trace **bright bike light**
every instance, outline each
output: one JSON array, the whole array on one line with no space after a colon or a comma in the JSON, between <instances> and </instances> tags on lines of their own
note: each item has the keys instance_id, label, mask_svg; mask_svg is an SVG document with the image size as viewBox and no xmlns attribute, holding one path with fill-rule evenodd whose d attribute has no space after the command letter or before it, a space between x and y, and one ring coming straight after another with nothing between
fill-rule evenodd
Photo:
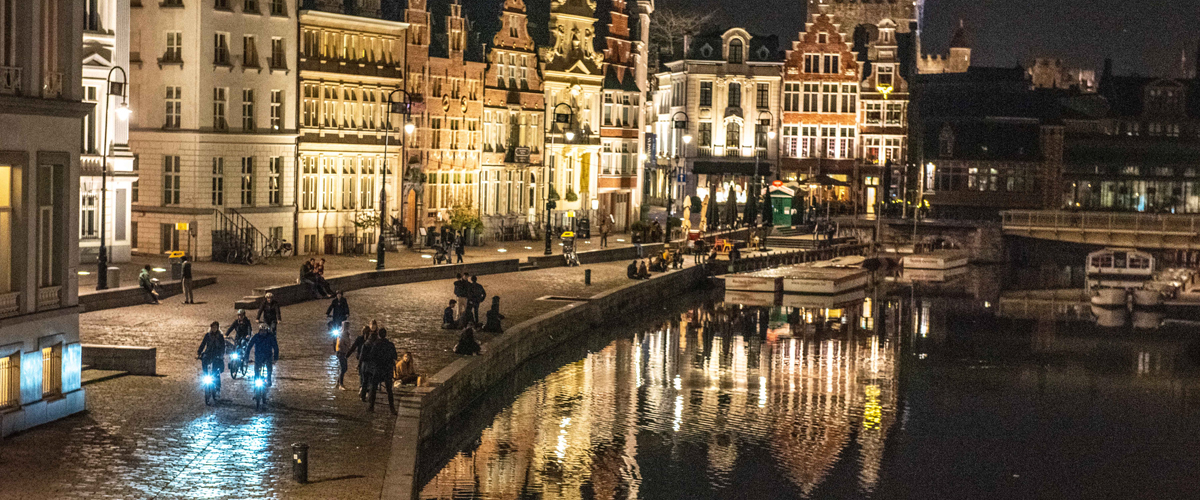
<instances>
[{"instance_id":1,"label":"bright bike light","mask_svg":"<svg viewBox=\"0 0 1200 500\"><path fill-rule=\"evenodd\" d=\"M266 382L262 379L260 378L255 380L255 386L256 388L260 388L264 387L265 383Z\"/></svg>"},{"instance_id":2,"label":"bright bike light","mask_svg":"<svg viewBox=\"0 0 1200 500\"><path fill-rule=\"evenodd\" d=\"M340 329L334 329L331 331L331 335L335 337L336 337L340 336L341 332Z\"/></svg>"},{"instance_id":3,"label":"bright bike light","mask_svg":"<svg viewBox=\"0 0 1200 500\"><path fill-rule=\"evenodd\" d=\"M236 353L234 353L230 355L230 359L232 360L236 360L239 359L239 355Z\"/></svg>"},{"instance_id":4,"label":"bright bike light","mask_svg":"<svg viewBox=\"0 0 1200 500\"><path fill-rule=\"evenodd\" d=\"M206 385L212 385L214 381L213 377L210 375L205 375L202 379L203 384Z\"/></svg>"}]
</instances>

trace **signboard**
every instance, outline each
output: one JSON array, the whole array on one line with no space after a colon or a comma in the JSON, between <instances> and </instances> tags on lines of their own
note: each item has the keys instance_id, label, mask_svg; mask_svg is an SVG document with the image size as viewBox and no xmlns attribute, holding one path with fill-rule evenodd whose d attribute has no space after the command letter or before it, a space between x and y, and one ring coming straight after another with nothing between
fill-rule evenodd
<instances>
[{"instance_id":1,"label":"signboard","mask_svg":"<svg viewBox=\"0 0 1200 500\"><path fill-rule=\"evenodd\" d=\"M657 153L657 142L655 133L645 133L645 141L646 161L648 165L652 165L656 163Z\"/></svg>"},{"instance_id":2,"label":"signboard","mask_svg":"<svg viewBox=\"0 0 1200 500\"><path fill-rule=\"evenodd\" d=\"M528 163L530 158L530 147L516 147L514 153L514 161L518 163Z\"/></svg>"},{"instance_id":3,"label":"signboard","mask_svg":"<svg viewBox=\"0 0 1200 500\"><path fill-rule=\"evenodd\" d=\"M687 179L686 173L679 173L678 176L678 182L681 183L686 183L686 177Z\"/></svg>"},{"instance_id":4,"label":"signboard","mask_svg":"<svg viewBox=\"0 0 1200 500\"><path fill-rule=\"evenodd\" d=\"M178 231L188 231L189 229L189 223L185 222L177 222L175 225L175 229Z\"/></svg>"}]
</instances>

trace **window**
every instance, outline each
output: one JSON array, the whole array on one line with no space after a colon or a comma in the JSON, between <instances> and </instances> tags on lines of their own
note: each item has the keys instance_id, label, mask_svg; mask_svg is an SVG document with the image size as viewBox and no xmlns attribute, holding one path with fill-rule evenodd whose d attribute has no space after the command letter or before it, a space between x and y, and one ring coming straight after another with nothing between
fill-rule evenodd
<instances>
[{"instance_id":1,"label":"window","mask_svg":"<svg viewBox=\"0 0 1200 500\"><path fill-rule=\"evenodd\" d=\"M800 104L800 91L801 85L798 83L784 83L784 112L797 112L801 111Z\"/></svg>"},{"instance_id":2,"label":"window","mask_svg":"<svg viewBox=\"0 0 1200 500\"><path fill-rule=\"evenodd\" d=\"M698 125L698 147L710 147L712 144L712 122L700 122Z\"/></svg>"},{"instance_id":3,"label":"window","mask_svg":"<svg viewBox=\"0 0 1200 500\"><path fill-rule=\"evenodd\" d=\"M888 103L886 106L885 125L890 126L897 126L902 125L903 119L903 104L899 103Z\"/></svg>"},{"instance_id":4,"label":"window","mask_svg":"<svg viewBox=\"0 0 1200 500\"><path fill-rule=\"evenodd\" d=\"M18 405L20 401L20 350L10 355L0 358L0 409L6 408Z\"/></svg>"},{"instance_id":5,"label":"window","mask_svg":"<svg viewBox=\"0 0 1200 500\"><path fill-rule=\"evenodd\" d=\"M613 96L611 93L605 93L603 97L603 125L608 126L612 125L612 118Z\"/></svg>"},{"instance_id":6,"label":"window","mask_svg":"<svg viewBox=\"0 0 1200 500\"><path fill-rule=\"evenodd\" d=\"M838 84L822 84L822 100L821 113L837 113L838 89Z\"/></svg>"},{"instance_id":7,"label":"window","mask_svg":"<svg viewBox=\"0 0 1200 500\"><path fill-rule=\"evenodd\" d=\"M244 35L243 40L243 48L242 65L245 67L255 68L259 67L258 57L255 39L255 36L251 35Z\"/></svg>"},{"instance_id":8,"label":"window","mask_svg":"<svg viewBox=\"0 0 1200 500\"><path fill-rule=\"evenodd\" d=\"M167 86L165 90L165 117L164 128L179 128L181 121L181 108L182 102L181 87L177 86Z\"/></svg>"},{"instance_id":9,"label":"window","mask_svg":"<svg viewBox=\"0 0 1200 500\"><path fill-rule=\"evenodd\" d=\"M271 205L281 205L281 185L282 157L269 157L268 184L268 203Z\"/></svg>"},{"instance_id":10,"label":"window","mask_svg":"<svg viewBox=\"0 0 1200 500\"><path fill-rule=\"evenodd\" d=\"M182 33L179 31L168 31L166 34L166 50L162 58L163 62L182 62L181 56L182 50Z\"/></svg>"},{"instance_id":11,"label":"window","mask_svg":"<svg viewBox=\"0 0 1200 500\"><path fill-rule=\"evenodd\" d=\"M713 85L713 81L702 81L700 84L700 101L699 106L704 107L712 107Z\"/></svg>"},{"instance_id":12,"label":"window","mask_svg":"<svg viewBox=\"0 0 1200 500\"><path fill-rule=\"evenodd\" d=\"M166 252L178 250L180 249L180 243L179 232L175 230L174 224L164 223L160 225L160 250L165 253Z\"/></svg>"},{"instance_id":13,"label":"window","mask_svg":"<svg viewBox=\"0 0 1200 500\"><path fill-rule=\"evenodd\" d=\"M230 65L228 41L229 33L214 33L214 64L219 65Z\"/></svg>"},{"instance_id":14,"label":"window","mask_svg":"<svg viewBox=\"0 0 1200 500\"><path fill-rule=\"evenodd\" d=\"M893 76L894 69L890 66L879 66L877 69L877 86L881 86L888 87L893 86Z\"/></svg>"},{"instance_id":15,"label":"window","mask_svg":"<svg viewBox=\"0 0 1200 500\"><path fill-rule=\"evenodd\" d=\"M164 163L163 201L163 205L178 205L180 202L180 195L181 191L180 156L164 156Z\"/></svg>"},{"instance_id":16,"label":"window","mask_svg":"<svg viewBox=\"0 0 1200 500\"><path fill-rule=\"evenodd\" d=\"M818 112L819 93L819 84L813 83L805 83L803 86L804 90L803 99L803 111L807 113L813 113Z\"/></svg>"},{"instance_id":17,"label":"window","mask_svg":"<svg viewBox=\"0 0 1200 500\"><path fill-rule=\"evenodd\" d=\"M818 44L824 44L828 43L828 33L826 32L819 32L818 35Z\"/></svg>"},{"instance_id":18,"label":"window","mask_svg":"<svg viewBox=\"0 0 1200 500\"><path fill-rule=\"evenodd\" d=\"M865 123L868 125L878 125L882 123L882 103L867 103L865 106Z\"/></svg>"},{"instance_id":19,"label":"window","mask_svg":"<svg viewBox=\"0 0 1200 500\"><path fill-rule=\"evenodd\" d=\"M282 123L282 109L283 99L281 90L272 90L271 92L270 125L272 130L280 130Z\"/></svg>"},{"instance_id":20,"label":"window","mask_svg":"<svg viewBox=\"0 0 1200 500\"><path fill-rule=\"evenodd\" d=\"M819 147L818 142L819 138L818 133L818 127L814 126L802 126L800 140L800 158L815 158L820 156L822 151Z\"/></svg>"},{"instance_id":21,"label":"window","mask_svg":"<svg viewBox=\"0 0 1200 500\"><path fill-rule=\"evenodd\" d=\"M673 80L671 88L671 106L682 106L686 104L686 95L687 89L686 82L686 78L682 78Z\"/></svg>"},{"instance_id":22,"label":"window","mask_svg":"<svg viewBox=\"0 0 1200 500\"><path fill-rule=\"evenodd\" d=\"M824 64L823 73L830 74L836 74L840 73L840 56L836 54L825 54L823 57Z\"/></svg>"},{"instance_id":23,"label":"window","mask_svg":"<svg viewBox=\"0 0 1200 500\"><path fill-rule=\"evenodd\" d=\"M767 109L769 106L769 93L770 85L767 83L758 83L756 91L756 108L761 109Z\"/></svg>"},{"instance_id":24,"label":"window","mask_svg":"<svg viewBox=\"0 0 1200 500\"><path fill-rule=\"evenodd\" d=\"M840 113L857 113L857 97L856 86L852 84L844 84L841 86L842 92Z\"/></svg>"},{"instance_id":25,"label":"window","mask_svg":"<svg viewBox=\"0 0 1200 500\"><path fill-rule=\"evenodd\" d=\"M799 135L799 126L784 126L783 128L782 141L783 152L787 157L797 158L799 154Z\"/></svg>"},{"instance_id":26,"label":"window","mask_svg":"<svg viewBox=\"0 0 1200 500\"><path fill-rule=\"evenodd\" d=\"M224 202L223 192L224 186L224 165L223 158L212 158L211 185L211 205L216 206L223 206Z\"/></svg>"},{"instance_id":27,"label":"window","mask_svg":"<svg viewBox=\"0 0 1200 500\"><path fill-rule=\"evenodd\" d=\"M820 54L805 54L804 59L804 73L821 73L820 64Z\"/></svg>"},{"instance_id":28,"label":"window","mask_svg":"<svg viewBox=\"0 0 1200 500\"><path fill-rule=\"evenodd\" d=\"M302 166L301 189L301 210L315 210L317 205L316 196L317 170L315 157L302 157L301 162Z\"/></svg>"},{"instance_id":29,"label":"window","mask_svg":"<svg viewBox=\"0 0 1200 500\"><path fill-rule=\"evenodd\" d=\"M741 143L741 127L739 123L735 121L731 121L726 124L726 154L731 156L735 155L739 152Z\"/></svg>"},{"instance_id":30,"label":"window","mask_svg":"<svg viewBox=\"0 0 1200 500\"><path fill-rule=\"evenodd\" d=\"M337 194L334 183L336 172L336 166L333 164L334 158L320 158L321 168L321 206L322 210L336 210L335 199Z\"/></svg>"},{"instance_id":31,"label":"window","mask_svg":"<svg viewBox=\"0 0 1200 500\"><path fill-rule=\"evenodd\" d=\"M258 0L244 0L243 5L243 12L250 13L259 13Z\"/></svg>"},{"instance_id":32,"label":"window","mask_svg":"<svg viewBox=\"0 0 1200 500\"><path fill-rule=\"evenodd\" d=\"M242 100L242 125L243 131L250 132L255 131L254 102L254 89L243 89Z\"/></svg>"},{"instance_id":33,"label":"window","mask_svg":"<svg viewBox=\"0 0 1200 500\"><path fill-rule=\"evenodd\" d=\"M13 229L13 211L12 200L20 198L20 193L14 193L12 178L13 168L9 165L0 165L0 292L12 292L12 242L10 237Z\"/></svg>"},{"instance_id":34,"label":"window","mask_svg":"<svg viewBox=\"0 0 1200 500\"><path fill-rule=\"evenodd\" d=\"M355 207L356 195L355 191L356 169L353 158L342 158L341 179L341 186L342 190L341 201L341 208L344 210L353 210Z\"/></svg>"},{"instance_id":35,"label":"window","mask_svg":"<svg viewBox=\"0 0 1200 500\"><path fill-rule=\"evenodd\" d=\"M242 206L254 206L254 157L242 157L241 162L240 193L240 202Z\"/></svg>"},{"instance_id":36,"label":"window","mask_svg":"<svg viewBox=\"0 0 1200 500\"><path fill-rule=\"evenodd\" d=\"M320 126L320 122L318 118L318 112L319 88L315 85L306 85L303 86L303 107L302 111L303 115L302 124L306 127L316 127Z\"/></svg>"},{"instance_id":37,"label":"window","mask_svg":"<svg viewBox=\"0 0 1200 500\"><path fill-rule=\"evenodd\" d=\"M730 83L728 87L728 107L741 107L741 85L738 83Z\"/></svg>"},{"instance_id":38,"label":"window","mask_svg":"<svg viewBox=\"0 0 1200 500\"><path fill-rule=\"evenodd\" d=\"M61 199L64 193L64 169L61 165L45 164L38 167L36 201L37 205L37 232L38 286L43 287L55 286L61 284L63 263L58 251L65 243L65 226L63 209Z\"/></svg>"},{"instance_id":39,"label":"window","mask_svg":"<svg viewBox=\"0 0 1200 500\"><path fill-rule=\"evenodd\" d=\"M271 0L270 7L270 14L277 16L286 16L286 0Z\"/></svg>"},{"instance_id":40,"label":"window","mask_svg":"<svg viewBox=\"0 0 1200 500\"><path fill-rule=\"evenodd\" d=\"M97 238L97 195L92 193L81 193L80 200L80 238L84 239Z\"/></svg>"},{"instance_id":41,"label":"window","mask_svg":"<svg viewBox=\"0 0 1200 500\"><path fill-rule=\"evenodd\" d=\"M744 59L743 48L743 42L739 39L734 39L729 44L728 62L731 64L742 64Z\"/></svg>"},{"instance_id":42,"label":"window","mask_svg":"<svg viewBox=\"0 0 1200 500\"><path fill-rule=\"evenodd\" d=\"M270 68L280 70L287 69L285 52L283 39L279 38L272 38L271 43L271 58L269 62Z\"/></svg>"},{"instance_id":43,"label":"window","mask_svg":"<svg viewBox=\"0 0 1200 500\"><path fill-rule=\"evenodd\" d=\"M770 128L770 119L761 119L755 125L755 147L761 149L767 148L767 132Z\"/></svg>"},{"instance_id":44,"label":"window","mask_svg":"<svg viewBox=\"0 0 1200 500\"><path fill-rule=\"evenodd\" d=\"M231 8L230 4L230 0L214 0L214 8L222 10L230 10Z\"/></svg>"},{"instance_id":45,"label":"window","mask_svg":"<svg viewBox=\"0 0 1200 500\"><path fill-rule=\"evenodd\" d=\"M60 342L48 347L42 348L43 361L42 386L42 392L43 398L55 397L61 395L62 391L62 343Z\"/></svg>"},{"instance_id":46,"label":"window","mask_svg":"<svg viewBox=\"0 0 1200 500\"><path fill-rule=\"evenodd\" d=\"M217 130L225 130L227 127L226 117L227 97L227 88L218 87L213 89L213 128Z\"/></svg>"}]
</instances>

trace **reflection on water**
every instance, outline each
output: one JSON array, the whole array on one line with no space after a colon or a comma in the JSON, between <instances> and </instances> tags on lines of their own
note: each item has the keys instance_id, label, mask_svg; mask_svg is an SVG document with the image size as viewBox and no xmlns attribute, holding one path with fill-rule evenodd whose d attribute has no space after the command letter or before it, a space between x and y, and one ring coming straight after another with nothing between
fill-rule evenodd
<instances>
[{"instance_id":1,"label":"reflection on water","mask_svg":"<svg viewBox=\"0 0 1200 500\"><path fill-rule=\"evenodd\" d=\"M872 492L878 481L885 439L895 420L897 389L897 343L881 331L877 303L868 298L841 309L761 308L725 303L698 306L653 328L619 339L582 360L567 365L527 389L485 429L473 449L458 454L424 487L421 498L609 498L792 497L811 494L842 459L852 458L860 492Z\"/></svg>"}]
</instances>

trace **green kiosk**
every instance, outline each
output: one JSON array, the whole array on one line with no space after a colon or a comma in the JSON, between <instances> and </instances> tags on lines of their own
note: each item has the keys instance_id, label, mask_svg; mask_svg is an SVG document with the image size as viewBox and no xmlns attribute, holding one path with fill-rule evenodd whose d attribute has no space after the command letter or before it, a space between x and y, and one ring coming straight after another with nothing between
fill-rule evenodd
<instances>
[{"instance_id":1,"label":"green kiosk","mask_svg":"<svg viewBox=\"0 0 1200 500\"><path fill-rule=\"evenodd\" d=\"M782 181L775 180L769 188L769 196L772 209L772 222L776 227L792 225L792 202L795 194L795 190L787 186L783 185Z\"/></svg>"}]
</instances>

